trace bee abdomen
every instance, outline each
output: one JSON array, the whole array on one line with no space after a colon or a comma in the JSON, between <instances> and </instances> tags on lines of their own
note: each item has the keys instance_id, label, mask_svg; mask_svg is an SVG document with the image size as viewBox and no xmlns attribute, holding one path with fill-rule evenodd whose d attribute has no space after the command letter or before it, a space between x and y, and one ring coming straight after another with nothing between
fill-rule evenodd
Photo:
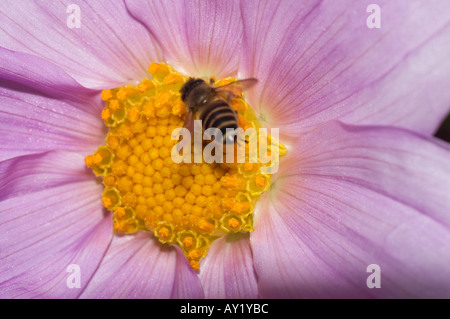
<instances>
[{"instance_id":1,"label":"bee abdomen","mask_svg":"<svg viewBox=\"0 0 450 319\"><path fill-rule=\"evenodd\" d=\"M229 105L229 104L222 100L217 100L212 103L204 108L200 114L200 118L202 122L203 129L214 128L219 129L222 133L224 137L224 142L226 139L226 129L228 128L234 130L238 128L238 126L235 112Z\"/></svg>"},{"instance_id":2,"label":"bee abdomen","mask_svg":"<svg viewBox=\"0 0 450 319\"><path fill-rule=\"evenodd\" d=\"M215 127L220 129L223 125L221 124L231 121L236 122L236 116L234 110L224 101L218 101L209 105L201 112L200 117L202 121L203 127L204 129L211 128Z\"/></svg>"}]
</instances>

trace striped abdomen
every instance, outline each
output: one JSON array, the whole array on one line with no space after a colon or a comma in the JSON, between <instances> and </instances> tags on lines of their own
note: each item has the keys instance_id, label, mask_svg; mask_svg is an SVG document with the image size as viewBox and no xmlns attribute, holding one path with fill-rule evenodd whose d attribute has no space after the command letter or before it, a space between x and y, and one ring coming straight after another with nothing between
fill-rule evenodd
<instances>
[{"instance_id":1,"label":"striped abdomen","mask_svg":"<svg viewBox=\"0 0 450 319\"><path fill-rule=\"evenodd\" d=\"M211 128L217 128L222 132L223 136L223 143L234 143L236 139L234 135L226 136L226 129L228 128L234 130L238 128L238 124L236 114L235 112L226 101L222 100L215 100L210 103L202 108L198 116L202 121L202 125L204 130Z\"/></svg>"}]
</instances>

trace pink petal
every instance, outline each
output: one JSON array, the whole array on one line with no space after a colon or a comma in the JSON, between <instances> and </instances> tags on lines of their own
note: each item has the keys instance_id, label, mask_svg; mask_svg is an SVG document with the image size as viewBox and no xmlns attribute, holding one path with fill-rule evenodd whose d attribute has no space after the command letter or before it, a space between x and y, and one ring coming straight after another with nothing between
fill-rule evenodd
<instances>
[{"instance_id":1,"label":"pink petal","mask_svg":"<svg viewBox=\"0 0 450 319\"><path fill-rule=\"evenodd\" d=\"M189 298L194 299L204 298L204 292L200 282L198 278L197 274L191 271L190 265L188 263L186 258L182 252L176 246L176 268L173 289L170 298L185 299Z\"/></svg>"},{"instance_id":2,"label":"pink petal","mask_svg":"<svg viewBox=\"0 0 450 319\"><path fill-rule=\"evenodd\" d=\"M97 184L90 174L86 173L82 156L71 153L52 152L43 154L26 156L1 162L0 167L1 192L0 213L0 292L1 298L71 298L79 295L100 263L111 238L112 228L110 218L104 217L101 201L101 185ZM80 267L80 288L69 288L67 282L74 270L67 268L74 263Z\"/></svg>"},{"instance_id":3,"label":"pink petal","mask_svg":"<svg viewBox=\"0 0 450 319\"><path fill-rule=\"evenodd\" d=\"M165 1L147 1L143 3L135 1L126 1L127 6L133 16L143 23L157 39L163 49L166 60L180 71L193 76L211 76L222 77L232 75L236 75L238 66L240 45L242 38L242 26L239 5L238 1L205 1L199 0L191 1Z\"/></svg>"},{"instance_id":4,"label":"pink petal","mask_svg":"<svg viewBox=\"0 0 450 319\"><path fill-rule=\"evenodd\" d=\"M381 29L369 29L365 23L371 13L366 12L368 5L375 2L358 0L302 1L246 1L242 3L244 34L241 69L243 76L256 76L262 83L246 96L257 110L261 119L270 126L279 127L281 134L295 136L331 119L341 119L347 123L394 125L429 134L434 132L449 110L450 92L447 88L450 78L450 47L448 39L450 35L450 2L439 0L425 2L420 0L376 1L381 9Z\"/></svg>"},{"instance_id":5,"label":"pink petal","mask_svg":"<svg viewBox=\"0 0 450 319\"><path fill-rule=\"evenodd\" d=\"M92 88L102 88L119 86L125 83L139 80L147 75L147 68L151 61L163 61L161 51L154 39L143 26L129 15L122 0L93 2L89 1L63 1L56 3L34 2L29 3L24 7L20 2L1 2L0 7L0 46L13 50L31 54L44 58L56 64L72 76L83 85ZM72 21L73 10L70 4L77 4L80 9L80 28L69 28L68 20Z\"/></svg>"},{"instance_id":6,"label":"pink petal","mask_svg":"<svg viewBox=\"0 0 450 319\"><path fill-rule=\"evenodd\" d=\"M200 276L205 292L205 298L237 299L235 298L249 299L253 299L258 297L258 291L257 280L253 265L253 259L248 236L243 234L236 234L223 237L214 241L209 250L207 255L201 265L200 270Z\"/></svg>"},{"instance_id":7,"label":"pink petal","mask_svg":"<svg viewBox=\"0 0 450 319\"><path fill-rule=\"evenodd\" d=\"M424 138L402 130L377 127L359 127L336 124L327 124L302 138L284 161L276 177L270 193L261 204L255 222L255 231L250 237L262 297L390 297L402 297L448 298L450 294L450 214L450 168L448 164L450 149L446 144ZM367 266L377 264L381 269L381 288L367 288L366 281L369 276Z\"/></svg>"},{"instance_id":8,"label":"pink petal","mask_svg":"<svg viewBox=\"0 0 450 319\"><path fill-rule=\"evenodd\" d=\"M104 142L104 126L100 117L101 105L98 92L86 89L82 87L58 67L40 58L0 48L0 133L2 142L0 148L0 160L17 156L57 149L72 151L86 154L90 153ZM47 72L42 72L43 68Z\"/></svg>"},{"instance_id":9,"label":"pink petal","mask_svg":"<svg viewBox=\"0 0 450 319\"><path fill-rule=\"evenodd\" d=\"M140 232L134 235L120 236L115 236L98 270L81 296L83 298L155 298L159 299L172 297L185 298L201 298L203 294L201 286L197 276L192 270L180 250L157 243L151 234L147 232Z\"/></svg>"},{"instance_id":10,"label":"pink petal","mask_svg":"<svg viewBox=\"0 0 450 319\"><path fill-rule=\"evenodd\" d=\"M88 89L83 87L59 67L54 64L43 59L32 55L13 51L0 47L0 75L2 85L13 89L20 90L19 85L25 87L38 91L42 94L74 100L83 100L87 97L97 95L99 91Z\"/></svg>"}]
</instances>

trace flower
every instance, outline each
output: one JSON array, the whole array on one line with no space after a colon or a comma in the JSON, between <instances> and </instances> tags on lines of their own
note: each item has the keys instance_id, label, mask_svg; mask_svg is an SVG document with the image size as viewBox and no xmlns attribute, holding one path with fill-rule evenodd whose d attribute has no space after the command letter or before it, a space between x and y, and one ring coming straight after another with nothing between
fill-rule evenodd
<instances>
[{"instance_id":1,"label":"flower","mask_svg":"<svg viewBox=\"0 0 450 319\"><path fill-rule=\"evenodd\" d=\"M447 1L377 1L381 11L381 29L369 29L366 24L368 1L313 1L239 1L216 2L194 1L133 1L79 2L81 28L68 28L68 1L53 5L28 3L26 9L16 2L0 3L0 79L0 115L2 143L0 149L0 293L2 297L129 297L152 298L339 297L449 297L450 225L449 146L430 137L449 109L450 94L447 88L450 72L448 37L450 30ZM102 211L101 188L84 165L84 157L101 145L106 134L101 119L100 90L136 83L148 75L145 70L151 61L170 63L176 69L192 76L255 76L261 83L245 96L265 127L280 128L280 140L289 147L268 193L259 199L252 233L216 239L202 263L199 274L193 271L179 249L158 244L145 231L132 236L112 235L111 216ZM81 271L81 289L69 288L68 277L74 263ZM369 288L370 265L379 265L381 288Z\"/></svg>"}]
</instances>

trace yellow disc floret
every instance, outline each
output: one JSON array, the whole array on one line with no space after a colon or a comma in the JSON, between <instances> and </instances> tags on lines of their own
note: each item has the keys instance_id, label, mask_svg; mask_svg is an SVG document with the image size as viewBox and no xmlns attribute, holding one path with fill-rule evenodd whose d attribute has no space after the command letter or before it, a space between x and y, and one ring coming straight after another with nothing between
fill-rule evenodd
<instances>
[{"instance_id":1,"label":"yellow disc floret","mask_svg":"<svg viewBox=\"0 0 450 319\"><path fill-rule=\"evenodd\" d=\"M185 254L192 268L197 271L200 266L199 260L206 255L210 243L215 239L228 233L253 231L253 212L257 199L270 185L270 175L262 172L263 164L258 158L256 162L234 163L175 163L170 154L178 141L170 138L174 129L182 127L186 116L186 107L180 97L180 88L189 78L174 71L170 66L163 63L151 63L148 70L152 75L151 79L144 79L136 86L126 86L102 91L101 96L106 105L100 115L109 129L104 145L99 147L97 151L85 158L86 165L91 168L96 175L102 177L105 188L102 195L102 202L105 208L113 212L113 223L114 231L120 233L133 233L139 231L151 231L161 243L179 245ZM256 128L260 127L250 107L241 96L233 100L231 105L238 113L240 127L245 129L249 127ZM231 77L217 82L222 84L234 81ZM284 146L279 144L280 156L285 152ZM245 158L248 160L248 149Z\"/></svg>"}]
</instances>

